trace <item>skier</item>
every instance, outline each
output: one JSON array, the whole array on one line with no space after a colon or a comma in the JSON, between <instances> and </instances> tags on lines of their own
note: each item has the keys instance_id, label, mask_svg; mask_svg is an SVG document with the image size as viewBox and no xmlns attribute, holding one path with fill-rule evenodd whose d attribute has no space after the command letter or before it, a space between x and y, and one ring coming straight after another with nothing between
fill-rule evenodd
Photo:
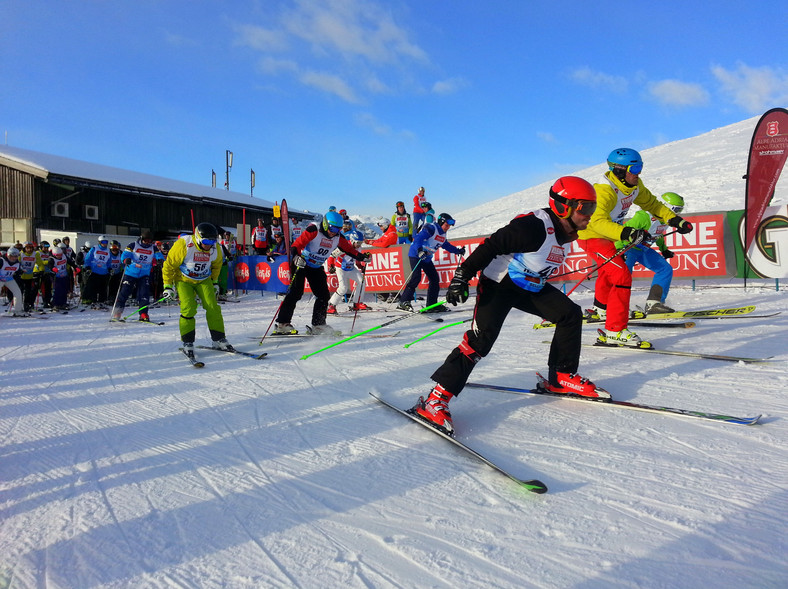
<instances>
[{"instance_id":1,"label":"skier","mask_svg":"<svg viewBox=\"0 0 788 589\"><path fill-rule=\"evenodd\" d=\"M412 217L414 234L418 233L423 225L427 222L425 216L426 211L422 205L426 202L425 187L420 187L418 192L413 198L413 213Z\"/></svg>"},{"instance_id":2,"label":"skier","mask_svg":"<svg viewBox=\"0 0 788 589\"><path fill-rule=\"evenodd\" d=\"M365 240L365 243L377 247L385 248L397 243L398 238L396 227L387 219L382 217L377 220L376 224L384 234L376 239L369 239Z\"/></svg>"},{"instance_id":3,"label":"skier","mask_svg":"<svg viewBox=\"0 0 788 589\"><path fill-rule=\"evenodd\" d=\"M437 301L440 285L440 278L432 260L433 255L440 247L458 255L464 255L466 251L464 246L457 248L446 239L446 233L455 223L454 219L447 213L441 213L436 222L426 225L417 235L409 249L408 254L412 271L409 279L401 295L399 304L397 308L408 311L413 311L411 303L416 289L420 282L422 270L427 277L429 283L427 295L426 306L434 305ZM429 313L449 311L443 304L425 311Z\"/></svg>"},{"instance_id":4,"label":"skier","mask_svg":"<svg viewBox=\"0 0 788 589\"><path fill-rule=\"evenodd\" d=\"M258 218L257 223L259 224L252 231L252 240L256 255L265 255L268 246L267 231L262 218Z\"/></svg>"},{"instance_id":5,"label":"skier","mask_svg":"<svg viewBox=\"0 0 788 589\"><path fill-rule=\"evenodd\" d=\"M235 350L226 338L223 318L221 308L216 299L218 288L217 280L221 269L222 254L217 248L218 232L215 226L209 223L199 223L192 234L178 239L169 251L162 268L164 287L163 295L174 300L176 288L180 305L179 328L184 352L190 357L194 358L194 345L196 328L195 317L197 310L196 296L200 298L212 339L212 347L221 350Z\"/></svg>"},{"instance_id":6,"label":"skier","mask_svg":"<svg viewBox=\"0 0 788 589\"><path fill-rule=\"evenodd\" d=\"M84 268L90 271L86 280L86 289L82 296L82 300L83 304L90 304L92 309L106 310L105 302L107 293L110 260L111 254L109 250L109 240L102 234L98 239L98 244L92 248L86 255L84 259Z\"/></svg>"},{"instance_id":7,"label":"skier","mask_svg":"<svg viewBox=\"0 0 788 589\"><path fill-rule=\"evenodd\" d=\"M579 232L579 245L592 256L598 264L615 256L615 242L621 240L637 245L652 238L647 230L621 226L632 204L636 204L683 234L693 231L693 225L677 215L659 201L644 185L639 176L643 168L642 158L636 150L626 148L612 150L607 160L609 169L604 175L606 182L594 184L598 205L586 229ZM601 319L604 315L606 332L604 337L600 336L600 342L637 347L650 347L650 344L628 329L632 276L625 262L620 257L600 267L595 286L594 306Z\"/></svg>"},{"instance_id":8,"label":"skier","mask_svg":"<svg viewBox=\"0 0 788 589\"><path fill-rule=\"evenodd\" d=\"M12 245L0 258L0 289L5 286L12 295L13 299L13 305L11 309L4 314L8 316L25 316L23 300L21 289L16 278L22 274L22 270L20 260L21 251Z\"/></svg>"},{"instance_id":9,"label":"skier","mask_svg":"<svg viewBox=\"0 0 788 589\"><path fill-rule=\"evenodd\" d=\"M655 217L651 217L645 210L640 210L628 221L623 225L648 230L650 234L656 238L655 243L659 251L642 244L634 247L625 254L626 264L631 273L636 262L653 271L654 275L647 299L645 309L646 313L673 313L674 309L665 304L671 284L673 275L673 268L667 260L674 257L674 253L666 246L664 236L668 226ZM669 192L660 196L676 215L683 210L683 198L675 193ZM615 245L617 250L626 245L624 241L617 241Z\"/></svg>"},{"instance_id":10,"label":"skier","mask_svg":"<svg viewBox=\"0 0 788 589\"><path fill-rule=\"evenodd\" d=\"M422 227L426 224L433 223L435 218L435 212L430 202L424 201L421 206L424 212L424 221L421 227Z\"/></svg>"},{"instance_id":11,"label":"skier","mask_svg":"<svg viewBox=\"0 0 788 589\"><path fill-rule=\"evenodd\" d=\"M51 250L52 256L50 263L53 274L53 285L52 308L57 311L64 311L68 310L68 296L71 287L70 274L70 265L68 259L60 246L53 246Z\"/></svg>"},{"instance_id":12,"label":"skier","mask_svg":"<svg viewBox=\"0 0 788 589\"><path fill-rule=\"evenodd\" d=\"M36 251L34 244L30 241L26 241L23 245L19 259L22 272L20 276L21 288L23 296L23 308L25 313L33 311L39 287L37 278L34 272L36 264L40 259L40 252Z\"/></svg>"},{"instance_id":13,"label":"skier","mask_svg":"<svg viewBox=\"0 0 788 589\"><path fill-rule=\"evenodd\" d=\"M124 272L123 271L121 244L118 240L111 240L110 245L109 276L107 284L107 300L115 301L119 293Z\"/></svg>"},{"instance_id":14,"label":"skier","mask_svg":"<svg viewBox=\"0 0 788 589\"><path fill-rule=\"evenodd\" d=\"M351 281L355 281L355 287L352 291L349 308L350 311L363 310L369 310L368 306L361 301L363 297L365 287L364 274L365 266L337 247L327 261L329 273L336 273L338 280L338 287L329 300L327 314L337 314L336 305L342 301L347 293L351 291ZM354 229L343 236L358 250L363 244L363 236L360 231Z\"/></svg>"},{"instance_id":15,"label":"skier","mask_svg":"<svg viewBox=\"0 0 788 589\"><path fill-rule=\"evenodd\" d=\"M37 278L42 299L42 308L51 308L53 277L50 262L52 256L50 249L50 243L44 240L40 242L37 257L36 265L34 269L34 274Z\"/></svg>"},{"instance_id":16,"label":"skier","mask_svg":"<svg viewBox=\"0 0 788 589\"><path fill-rule=\"evenodd\" d=\"M123 277L111 320L121 320L126 302L136 287L138 307L148 307L150 303L150 273L154 262L163 263L165 258L153 242L153 236L150 230L142 230L138 239L127 246L121 255L121 261L124 267ZM147 308L139 312L139 320L149 322L150 318Z\"/></svg>"},{"instance_id":17,"label":"skier","mask_svg":"<svg viewBox=\"0 0 788 589\"><path fill-rule=\"evenodd\" d=\"M469 283L480 270L472 328L466 332L462 341L431 376L436 384L426 399L420 397L414 408L415 413L450 434L454 431L448 405L450 400L462 391L475 365L491 351L509 311L513 308L548 319L557 325L548 356L548 390L559 393L571 393L592 397L610 397L607 393L576 373L578 368L581 346L582 309L546 280L563 264L566 255L564 245L576 239L578 231L586 227L596 206L596 194L591 184L579 177L567 176L558 179L549 190L549 206L522 214L484 240L465 261L459 265L449 286L445 300L453 305L467 301L469 294Z\"/></svg>"},{"instance_id":18,"label":"skier","mask_svg":"<svg viewBox=\"0 0 788 589\"><path fill-rule=\"evenodd\" d=\"M335 331L325 323L330 295L323 265L331 253L338 248L356 260L365 262L370 258L370 254L358 252L341 234L343 219L337 211L329 211L324 215L320 226L313 224L309 225L291 246L292 259L295 270L291 277L291 283L278 313L274 334L284 335L298 333L291 323L293 313L296 305L303 295L305 282L308 281L315 297L315 301L312 314L312 333L319 334L331 333Z\"/></svg>"},{"instance_id":19,"label":"skier","mask_svg":"<svg viewBox=\"0 0 788 589\"><path fill-rule=\"evenodd\" d=\"M413 225L410 214L407 213L405 209L405 205L403 201L398 201L396 204L396 210L394 214L391 218L391 224L395 226L398 239L397 243L399 244L412 243L412 237Z\"/></svg>"}]
</instances>

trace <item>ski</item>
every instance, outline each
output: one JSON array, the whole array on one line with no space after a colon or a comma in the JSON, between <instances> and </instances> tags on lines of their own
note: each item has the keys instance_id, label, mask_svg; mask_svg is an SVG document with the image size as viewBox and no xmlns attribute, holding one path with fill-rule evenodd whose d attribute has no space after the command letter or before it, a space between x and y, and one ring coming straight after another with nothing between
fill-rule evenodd
<instances>
[{"instance_id":1,"label":"ski","mask_svg":"<svg viewBox=\"0 0 788 589\"><path fill-rule=\"evenodd\" d=\"M241 351L236 349L230 350L226 350L214 348L210 346L198 345L193 346L196 348L214 351L219 352L232 353L248 357L255 359L262 359L267 356L267 352L259 354Z\"/></svg>"},{"instance_id":2,"label":"ski","mask_svg":"<svg viewBox=\"0 0 788 589\"><path fill-rule=\"evenodd\" d=\"M296 334L269 334L266 339L270 338L280 340L302 338L308 338L325 337L332 338L341 337L341 335L322 334L302 333L298 333ZM377 339L394 337L402 332L398 331L390 334L361 334L357 337L364 337ZM256 337L250 337L251 340L259 341L260 338Z\"/></svg>"},{"instance_id":3,"label":"ski","mask_svg":"<svg viewBox=\"0 0 788 589\"><path fill-rule=\"evenodd\" d=\"M630 326L643 327L668 328L694 328L697 324L693 321L683 322L661 322L655 321L651 322L647 321L631 321L627 324Z\"/></svg>"},{"instance_id":4,"label":"ski","mask_svg":"<svg viewBox=\"0 0 788 589\"><path fill-rule=\"evenodd\" d=\"M536 389L528 389L470 382L466 383L466 387L487 389L516 394L549 396L569 400L588 402L617 407L655 413L665 413L682 416L745 425L752 425L757 423L761 416L747 417L741 417L707 412L659 406L655 406L603 398L586 397L572 393L554 393L538 386L545 380L537 373L539 381Z\"/></svg>"},{"instance_id":5,"label":"ski","mask_svg":"<svg viewBox=\"0 0 788 589\"><path fill-rule=\"evenodd\" d=\"M124 319L110 319L109 322L112 323L136 324L146 324L154 326L160 326L165 325L165 322L142 321L138 320L132 321L127 321Z\"/></svg>"},{"instance_id":6,"label":"ski","mask_svg":"<svg viewBox=\"0 0 788 589\"><path fill-rule=\"evenodd\" d=\"M404 410L399 408L373 393L368 393L376 400L404 416L419 424L429 430L439 435L453 444L515 482L529 491L539 494L546 493L548 489L544 483L538 480L523 480L518 478L499 465L484 456L480 453L459 440L424 421L408 410Z\"/></svg>"},{"instance_id":7,"label":"ski","mask_svg":"<svg viewBox=\"0 0 788 589\"><path fill-rule=\"evenodd\" d=\"M178 349L187 357L187 358L193 366L195 368L202 368L206 365L204 363L196 359L195 355L189 355L182 347Z\"/></svg>"},{"instance_id":8,"label":"ski","mask_svg":"<svg viewBox=\"0 0 788 589\"><path fill-rule=\"evenodd\" d=\"M27 319L31 318L38 319L49 319L48 315L35 315L28 313L29 314L13 315L0 314L0 318L13 319Z\"/></svg>"},{"instance_id":9,"label":"ski","mask_svg":"<svg viewBox=\"0 0 788 589\"><path fill-rule=\"evenodd\" d=\"M638 311L632 311L629 318L634 320L643 319L656 320L673 319L731 318L749 315L756 309L755 305L736 308L728 308L712 309L696 311L679 311L671 313L658 313L648 314ZM552 322L544 321L534 325L534 329L547 328L556 327ZM603 323L604 319L594 319L585 314L583 321L585 323ZM758 317L769 317L779 313L769 315L749 316L753 318Z\"/></svg>"},{"instance_id":10,"label":"ski","mask_svg":"<svg viewBox=\"0 0 788 589\"><path fill-rule=\"evenodd\" d=\"M733 362L756 363L765 363L771 361L773 356L758 358L736 356L683 351L662 349L651 347L639 347L629 346L611 343L605 343L597 339L593 344L583 343L583 347L592 347L616 350L629 350L644 353L654 353L668 355ZM605 336L604 330L597 330L601 337ZM552 342L545 341L541 343L548 344Z\"/></svg>"},{"instance_id":11,"label":"ski","mask_svg":"<svg viewBox=\"0 0 788 589\"><path fill-rule=\"evenodd\" d=\"M396 312L419 316L431 321L438 322L442 322L445 320L441 317L435 317L431 316L436 313L428 313L417 311L408 311L404 309L394 308L387 311L396 311ZM390 317L395 317L398 315L387 315Z\"/></svg>"}]
</instances>

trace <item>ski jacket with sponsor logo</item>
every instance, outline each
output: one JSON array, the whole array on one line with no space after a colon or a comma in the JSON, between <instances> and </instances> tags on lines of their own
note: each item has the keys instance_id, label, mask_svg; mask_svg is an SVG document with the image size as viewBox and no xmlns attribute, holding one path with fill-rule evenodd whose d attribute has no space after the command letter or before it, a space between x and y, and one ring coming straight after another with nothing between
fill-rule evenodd
<instances>
[{"instance_id":1,"label":"ski jacket with sponsor logo","mask_svg":"<svg viewBox=\"0 0 788 589\"><path fill-rule=\"evenodd\" d=\"M173 284L177 281L196 283L202 282L209 279L213 281L217 281L222 265L223 256L214 243L207 252L202 250L194 243L194 236L188 235L177 240L169 252L162 268L163 283L169 285Z\"/></svg>"},{"instance_id":2,"label":"ski jacket with sponsor logo","mask_svg":"<svg viewBox=\"0 0 788 589\"><path fill-rule=\"evenodd\" d=\"M345 237L340 234L332 237L327 235L322 228L318 229L317 225L312 224L307 227L296 241L291 245L291 252L293 256L300 255L306 260L307 267L314 268L322 267L326 261L337 248L357 260L361 260L362 254L355 249Z\"/></svg>"},{"instance_id":3,"label":"ski jacket with sponsor logo","mask_svg":"<svg viewBox=\"0 0 788 589\"><path fill-rule=\"evenodd\" d=\"M138 240L127 246L121 255L121 261L125 264L126 260L130 259L131 263L125 267L125 275L136 278L143 276L149 276L154 260L161 262L165 259L163 255L153 243L147 245Z\"/></svg>"}]
</instances>

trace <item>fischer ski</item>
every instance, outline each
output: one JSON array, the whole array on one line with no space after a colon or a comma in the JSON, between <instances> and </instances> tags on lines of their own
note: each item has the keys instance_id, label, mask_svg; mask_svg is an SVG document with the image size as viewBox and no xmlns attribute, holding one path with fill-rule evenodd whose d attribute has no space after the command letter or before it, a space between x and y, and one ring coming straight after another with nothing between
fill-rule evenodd
<instances>
[{"instance_id":1,"label":"fischer ski","mask_svg":"<svg viewBox=\"0 0 788 589\"><path fill-rule=\"evenodd\" d=\"M196 358L193 354L189 354L185 349L181 347L179 349L187 358L193 366L195 368L202 368L206 365L204 363L196 359Z\"/></svg>"},{"instance_id":2,"label":"fischer ski","mask_svg":"<svg viewBox=\"0 0 788 589\"><path fill-rule=\"evenodd\" d=\"M241 351L236 349L228 350L220 349L209 346L199 345L193 346L196 348L214 351L219 352L232 353L248 357L255 359L262 359L267 356L267 352L259 354Z\"/></svg>"},{"instance_id":3,"label":"fischer ski","mask_svg":"<svg viewBox=\"0 0 788 589\"><path fill-rule=\"evenodd\" d=\"M536 479L530 480L523 480L518 478L474 449L423 420L408 410L404 410L399 408L373 393L369 392L370 396L386 406L417 423L447 440L470 455L474 457L515 482L519 485L531 492L539 494L546 493L548 489L544 483Z\"/></svg>"},{"instance_id":4,"label":"fischer ski","mask_svg":"<svg viewBox=\"0 0 788 589\"><path fill-rule=\"evenodd\" d=\"M758 358L704 353L662 349L651 347L636 347L604 342L597 339L593 344L583 343L583 347L592 347L616 350L634 350L634 351L695 358L734 362L755 363L765 363L771 361L773 356ZM603 330L599 329L598 331L600 338L606 337ZM545 341L541 343L548 344L552 342Z\"/></svg>"},{"instance_id":5,"label":"fischer ski","mask_svg":"<svg viewBox=\"0 0 788 589\"><path fill-rule=\"evenodd\" d=\"M694 311L679 311L671 313L657 313L649 314L639 311L631 311L630 318L635 320L642 319L654 320L673 319L732 318L751 314L756 309L755 305L736 308L725 308ZM556 327L552 322L545 321L534 325L534 329L547 328ZM583 323L603 323L604 319L597 319L591 318L584 314ZM749 316L752 318L761 317L769 317L777 314L780 312L768 315Z\"/></svg>"},{"instance_id":6,"label":"fischer ski","mask_svg":"<svg viewBox=\"0 0 788 589\"><path fill-rule=\"evenodd\" d=\"M544 378L537 373L538 382L536 389L528 389L470 382L466 383L466 387L486 389L516 394L549 396L569 400L588 402L617 407L655 413L665 413L682 416L745 425L755 425L762 415L752 417L742 417L699 411L659 406L655 406L616 400L609 398L601 398L587 397L571 393L553 393L544 388Z\"/></svg>"},{"instance_id":7,"label":"fischer ski","mask_svg":"<svg viewBox=\"0 0 788 589\"><path fill-rule=\"evenodd\" d=\"M165 322L144 321L140 320L131 321L127 321L124 319L110 319L109 322L112 323L136 324L148 324L154 326L160 326L165 325Z\"/></svg>"}]
</instances>

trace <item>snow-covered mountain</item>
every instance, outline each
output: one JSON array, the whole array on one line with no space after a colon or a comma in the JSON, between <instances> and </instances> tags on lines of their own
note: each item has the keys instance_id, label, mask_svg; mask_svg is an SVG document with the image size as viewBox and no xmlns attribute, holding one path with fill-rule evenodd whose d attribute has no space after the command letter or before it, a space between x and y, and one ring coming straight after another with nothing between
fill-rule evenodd
<instances>
[{"instance_id":1,"label":"snow-covered mountain","mask_svg":"<svg viewBox=\"0 0 788 589\"><path fill-rule=\"evenodd\" d=\"M669 143L640 151L645 166L641 177L647 188L657 195L670 191L682 195L685 199L687 213L743 209L745 200L745 182L741 177L746 173L749 150L753 132L759 116L694 137ZM527 210L546 206L551 182L547 182L455 214L457 224L451 233L452 238L488 234L507 223L516 215ZM600 164L572 173L593 183L601 181L601 177L608 169L605 161L608 153L600 154ZM782 189L788 180L781 179L772 205L785 204L788 196ZM627 145L611 145L611 150ZM439 207L447 208L448 204Z\"/></svg>"},{"instance_id":2,"label":"snow-covered mountain","mask_svg":"<svg viewBox=\"0 0 788 589\"><path fill-rule=\"evenodd\" d=\"M759 425L745 426L574 401L468 388L450 405L459 437L519 477L544 480L550 492L536 496L426 430L377 403L366 393L374 391L405 408L430 391L430 375L462 338L461 320L471 317L472 301L457 308L430 338L413 343L440 326L416 315L374 332L387 338L360 337L301 360L334 341L305 338L259 342L282 300L254 291L223 307L227 336L241 350L269 352L264 360L198 349L207 366L195 371L179 351L178 307L153 308L151 318L166 324L109 324L107 312L89 311L25 319L0 317L0 588L387 588L732 589L783 589L788 578L788 399L787 294L766 283L755 287L698 283L695 288L674 286L668 302L681 310L757 304L754 314L737 318L697 320L695 328L637 328L659 348L773 359L755 365L584 346L580 371L624 401L745 416L763 414ZM743 207L743 175L754 119L697 137L644 151L646 185L656 191L676 190L687 198L690 212ZM491 353L475 367L472 381L529 388L546 367L550 330L532 328L537 318L512 310ZM548 183L457 214L456 234L490 233L524 209L545 206ZM391 321L389 311L334 317L329 323L349 334ZM300 328L311 320L312 300L304 296L292 321ZM202 310L197 315L198 344L210 343ZM582 306L591 304L591 292L580 288L571 296ZM603 163L577 174L592 180L603 171ZM641 286L633 291L633 304L643 304L646 294ZM595 340L593 325L584 330L584 343Z\"/></svg>"}]
</instances>

